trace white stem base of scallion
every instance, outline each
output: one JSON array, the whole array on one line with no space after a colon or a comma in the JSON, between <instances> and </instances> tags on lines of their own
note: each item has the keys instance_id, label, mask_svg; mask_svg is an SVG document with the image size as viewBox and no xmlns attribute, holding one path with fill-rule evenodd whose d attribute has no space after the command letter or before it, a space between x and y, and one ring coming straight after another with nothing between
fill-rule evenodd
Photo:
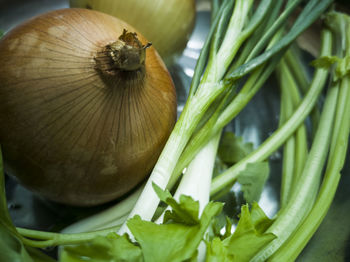
<instances>
[{"instance_id":1,"label":"white stem base of scallion","mask_svg":"<svg viewBox=\"0 0 350 262\"><path fill-rule=\"evenodd\" d=\"M210 196L210 189L215 160L218 146L221 135L221 131L211 139L205 147L201 149L201 150L191 162L188 167L178 187L174 196L175 200L179 200L180 196L183 195L191 196L195 200L199 200L199 216L203 213L204 207L208 204ZM199 262L205 261L206 253L206 244L202 241L199 245L197 250L198 254L197 258Z\"/></svg>"},{"instance_id":2,"label":"white stem base of scallion","mask_svg":"<svg viewBox=\"0 0 350 262\"><path fill-rule=\"evenodd\" d=\"M209 201L210 195L210 188L215 159L221 132L220 132L212 138L205 147L204 146L201 150L192 161L188 167L182 179L174 196L175 200L179 200L180 195L184 195L191 196L194 200L198 200L200 205L199 209L201 214L204 208Z\"/></svg>"},{"instance_id":3,"label":"white stem base of scallion","mask_svg":"<svg viewBox=\"0 0 350 262\"><path fill-rule=\"evenodd\" d=\"M201 215L202 211L209 201L210 195L210 188L217 150L221 134L220 132L212 138L205 147L204 146L201 150L191 162L187 168L175 193L174 197L178 202L181 195L191 196L194 200L199 201L199 215ZM162 223L163 219L164 213L157 219L156 223Z\"/></svg>"},{"instance_id":4,"label":"white stem base of scallion","mask_svg":"<svg viewBox=\"0 0 350 262\"><path fill-rule=\"evenodd\" d=\"M197 252L198 250L197 257L197 261L200 262L204 262L206 259L206 254L207 246L205 242L203 241L201 241L198 247Z\"/></svg>"}]
</instances>

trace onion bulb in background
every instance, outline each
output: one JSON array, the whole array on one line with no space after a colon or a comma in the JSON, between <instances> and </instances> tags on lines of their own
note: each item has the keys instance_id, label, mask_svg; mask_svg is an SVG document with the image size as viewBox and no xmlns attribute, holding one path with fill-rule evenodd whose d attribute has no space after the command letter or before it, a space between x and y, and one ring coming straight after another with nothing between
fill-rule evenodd
<instances>
[{"instance_id":1,"label":"onion bulb in background","mask_svg":"<svg viewBox=\"0 0 350 262\"><path fill-rule=\"evenodd\" d=\"M95 11L83 9L61 9L35 17L6 34L0 41L0 139L7 173L15 176L21 184L53 201L71 205L88 206L100 204L117 198L128 192L146 178L154 165L174 125L176 118L176 95L172 80L163 62L153 47L147 48L147 40L131 26L114 17Z\"/></svg>"},{"instance_id":2,"label":"onion bulb in background","mask_svg":"<svg viewBox=\"0 0 350 262\"><path fill-rule=\"evenodd\" d=\"M71 7L75 7L86 8L101 11L119 18L125 21L134 27L144 35L149 40L150 40L167 64L171 64L174 57L182 52L185 47L194 26L195 18L195 0L70 0Z\"/></svg>"}]
</instances>

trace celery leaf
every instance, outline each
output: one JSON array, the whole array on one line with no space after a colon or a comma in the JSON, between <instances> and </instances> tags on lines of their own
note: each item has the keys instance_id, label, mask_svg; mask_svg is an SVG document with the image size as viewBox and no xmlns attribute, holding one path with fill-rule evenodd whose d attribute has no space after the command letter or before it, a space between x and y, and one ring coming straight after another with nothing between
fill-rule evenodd
<instances>
[{"instance_id":1,"label":"celery leaf","mask_svg":"<svg viewBox=\"0 0 350 262\"><path fill-rule=\"evenodd\" d=\"M224 245L223 241L218 237L215 237L212 241L207 243L206 262L230 262L235 261L234 259L234 255L230 254L229 253L228 247Z\"/></svg>"},{"instance_id":2,"label":"celery leaf","mask_svg":"<svg viewBox=\"0 0 350 262\"><path fill-rule=\"evenodd\" d=\"M156 191L162 200L169 204L173 208L172 211L168 211L168 218L164 220L164 224L158 224L151 222L142 220L138 215L128 220L127 224L130 230L141 247L145 262L169 261L170 262L191 260L196 256L199 243L203 240L206 233L213 220L222 210L223 203L210 202L204 209L200 218L193 216L199 213L199 206L196 201L189 197L181 197L179 203L173 199L168 191L162 191L158 186L154 185ZM185 208L187 204L189 208Z\"/></svg>"},{"instance_id":3,"label":"celery leaf","mask_svg":"<svg viewBox=\"0 0 350 262\"><path fill-rule=\"evenodd\" d=\"M221 160L226 163L231 165L236 163L253 151L253 144L244 142L242 137L235 136L235 134L231 132L225 132L222 137L219 146L218 150L218 154Z\"/></svg>"},{"instance_id":4,"label":"celery leaf","mask_svg":"<svg viewBox=\"0 0 350 262\"><path fill-rule=\"evenodd\" d=\"M341 59L335 56L323 56L319 58L312 61L311 64L312 66L317 67L328 69L334 64L340 60Z\"/></svg>"},{"instance_id":5,"label":"celery leaf","mask_svg":"<svg viewBox=\"0 0 350 262\"><path fill-rule=\"evenodd\" d=\"M253 202L252 205L250 216L251 216L251 220L254 226L256 231L261 234L262 234L270 227L273 222L273 220L268 218L264 212L260 207L257 202Z\"/></svg>"},{"instance_id":6,"label":"celery leaf","mask_svg":"<svg viewBox=\"0 0 350 262\"><path fill-rule=\"evenodd\" d=\"M247 164L246 168L239 174L237 180L241 185L241 189L243 193L245 200L249 203L260 200L259 199L269 174L269 167L268 162L259 162L255 163L251 163ZM238 137L232 132L225 132L222 137L220 143L218 150L218 154L219 158L216 162L217 169L222 172L222 170L228 167L225 165L233 165L240 161L248 155L253 151L253 144L251 143L244 142L242 137Z\"/></svg>"},{"instance_id":7,"label":"celery leaf","mask_svg":"<svg viewBox=\"0 0 350 262\"><path fill-rule=\"evenodd\" d=\"M66 246L62 252L60 258L60 262L68 262L91 261L101 262L114 261L119 261L142 262L143 259L140 247L136 245L131 242L127 235L120 236L114 233L109 233L106 237L100 236L93 239L92 241L78 245Z\"/></svg>"},{"instance_id":8,"label":"celery leaf","mask_svg":"<svg viewBox=\"0 0 350 262\"><path fill-rule=\"evenodd\" d=\"M350 75L350 57L346 56L344 58L340 58L336 56L324 56L314 60L311 64L315 67L319 67L323 68L328 69L334 64L335 64L334 79L334 81L341 79L347 75Z\"/></svg>"},{"instance_id":9,"label":"celery leaf","mask_svg":"<svg viewBox=\"0 0 350 262\"><path fill-rule=\"evenodd\" d=\"M193 236L196 236L197 232L200 230L199 225L192 225L192 226L181 224L161 224L159 225L148 221L144 221L138 216L136 216L127 222L128 227L141 246L144 257L146 262L151 261L157 262L158 261L167 261L171 262L176 261L183 261L192 257L196 250L197 245L193 246Z\"/></svg>"},{"instance_id":10,"label":"celery leaf","mask_svg":"<svg viewBox=\"0 0 350 262\"><path fill-rule=\"evenodd\" d=\"M247 204L241 207L241 216L236 229L234 233L228 237L222 239L219 237L214 238L212 241L207 243L207 262L225 261L238 262L243 262L248 261L262 248L276 238L272 233L265 233L266 226L271 222L257 204L253 204L251 212L250 212Z\"/></svg>"},{"instance_id":11,"label":"celery leaf","mask_svg":"<svg viewBox=\"0 0 350 262\"><path fill-rule=\"evenodd\" d=\"M249 163L243 171L238 175L237 182L242 186L241 190L243 191L244 199L249 203L256 201L258 201L265 185L267 179L269 175L269 165L267 161L262 162Z\"/></svg>"},{"instance_id":12,"label":"celery leaf","mask_svg":"<svg viewBox=\"0 0 350 262\"><path fill-rule=\"evenodd\" d=\"M168 190L164 191L155 184L152 185L154 189L161 201L162 201L171 207L171 211L167 210L164 216L164 223L165 223L171 220L175 222L187 224L192 225L198 224L199 220L198 221L199 211L199 201L194 201L191 197L183 195L180 196L180 201L178 202L174 199Z\"/></svg>"},{"instance_id":13,"label":"celery leaf","mask_svg":"<svg viewBox=\"0 0 350 262\"><path fill-rule=\"evenodd\" d=\"M213 220L222 210L223 204L211 202L205 207L200 218L198 217L199 211L199 204L190 197L181 196L179 203L174 199L168 191L165 191L154 185L155 190L161 199L170 205L174 209L168 212L168 217L163 224L157 224L153 222L142 220L139 216L135 216L127 221L127 225L134 237L137 243L133 243L125 233L122 237L112 232L105 237L101 236L97 237L90 241L77 245L66 246L60 256L60 262L69 262L92 261L100 262L115 261L148 262L167 261L172 262L179 261L196 261L198 244L203 240L205 235Z\"/></svg>"}]
</instances>

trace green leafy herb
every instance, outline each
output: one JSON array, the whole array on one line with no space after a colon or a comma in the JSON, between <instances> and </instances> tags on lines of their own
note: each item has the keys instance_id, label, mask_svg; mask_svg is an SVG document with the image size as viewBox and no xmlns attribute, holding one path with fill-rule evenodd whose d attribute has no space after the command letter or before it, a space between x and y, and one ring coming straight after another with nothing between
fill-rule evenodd
<instances>
[{"instance_id":1,"label":"green leafy herb","mask_svg":"<svg viewBox=\"0 0 350 262\"><path fill-rule=\"evenodd\" d=\"M61 251L60 260L62 262L70 262L93 261L99 262L120 261L140 262L144 261L140 247L132 243L130 239L126 235L120 236L114 233L109 233L106 237L100 236L96 237L90 242L85 243L80 245L70 246L66 246L62 252Z\"/></svg>"},{"instance_id":2,"label":"green leafy herb","mask_svg":"<svg viewBox=\"0 0 350 262\"><path fill-rule=\"evenodd\" d=\"M270 172L268 161L263 162L249 163L245 169L238 175L237 182L241 185L245 200L249 203L259 200L264 187Z\"/></svg>"},{"instance_id":3,"label":"green leafy herb","mask_svg":"<svg viewBox=\"0 0 350 262\"><path fill-rule=\"evenodd\" d=\"M126 234L120 236L112 232L106 236L100 236L96 237L90 241L78 245L66 246L61 254L60 259L61 262L73 262L90 260L99 262L108 261L155 261L185 261L196 257L198 245L203 239L212 221L222 210L222 203L217 203L211 202L205 207L201 217L198 217L199 211L199 207L198 202L187 196L181 196L179 203L174 199L168 191L161 190L158 186L154 185L155 190L162 200L169 204L173 208L168 213L164 220L164 224L155 224L157 223L142 220L138 215L128 221L128 227L138 243L133 243Z\"/></svg>"},{"instance_id":4,"label":"green leafy herb","mask_svg":"<svg viewBox=\"0 0 350 262\"><path fill-rule=\"evenodd\" d=\"M336 64L334 77L334 81L338 81L337 80L345 77L345 76L350 74L350 57L347 56L343 58L340 58L336 56L324 56L317 59L312 62L312 65L316 67L320 67L328 69L331 68L332 65Z\"/></svg>"},{"instance_id":5,"label":"green leafy herb","mask_svg":"<svg viewBox=\"0 0 350 262\"><path fill-rule=\"evenodd\" d=\"M207 243L207 245L206 262L231 262L235 261L234 259L234 255L230 254L227 246L225 246L223 242L219 237L215 237L211 242Z\"/></svg>"},{"instance_id":6,"label":"green leafy herb","mask_svg":"<svg viewBox=\"0 0 350 262\"><path fill-rule=\"evenodd\" d=\"M168 192L161 190L158 186L154 185L157 193L163 201L169 204L172 210L167 212L164 219L164 224L156 224L152 222L142 220L138 215L133 218L128 220L127 224L130 230L141 247L145 261L172 261L184 261L193 258L197 253L197 249L212 221L214 217L218 215L222 209L222 203L210 202L204 209L200 218L198 218L199 210L199 204L190 197L181 196L179 204Z\"/></svg>"},{"instance_id":7,"label":"green leafy herb","mask_svg":"<svg viewBox=\"0 0 350 262\"><path fill-rule=\"evenodd\" d=\"M222 137L220 143L218 151L218 155L221 159L221 160L230 165L234 164L238 162L246 156L253 151L253 144L244 142L242 137L238 137L232 132L224 132Z\"/></svg>"},{"instance_id":8,"label":"green leafy herb","mask_svg":"<svg viewBox=\"0 0 350 262\"><path fill-rule=\"evenodd\" d=\"M199 211L199 201L194 201L191 197L183 195L180 196L180 201L178 202L174 199L168 190L163 191L162 189L155 184L153 184L154 189L159 197L161 201L169 205L172 209L172 211L166 211L164 219L164 223L167 223L169 221L186 224L189 225L193 225L198 224L199 220L198 221Z\"/></svg>"},{"instance_id":9,"label":"green leafy herb","mask_svg":"<svg viewBox=\"0 0 350 262\"><path fill-rule=\"evenodd\" d=\"M208 245L207 254L207 261L222 261L243 262L248 261L263 247L277 237L270 233L265 233L266 226L271 224L271 220L267 218L257 204L254 204L250 213L248 205L241 206L241 216L235 232L222 240L218 237L214 238Z\"/></svg>"}]
</instances>

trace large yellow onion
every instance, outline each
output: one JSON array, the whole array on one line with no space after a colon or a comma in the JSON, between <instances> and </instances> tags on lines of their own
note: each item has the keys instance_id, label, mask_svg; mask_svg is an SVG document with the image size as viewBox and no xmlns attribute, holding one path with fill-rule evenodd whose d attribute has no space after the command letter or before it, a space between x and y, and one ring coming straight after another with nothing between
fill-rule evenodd
<instances>
[{"instance_id":1,"label":"large yellow onion","mask_svg":"<svg viewBox=\"0 0 350 262\"><path fill-rule=\"evenodd\" d=\"M17 27L2 38L0 44L0 143L2 147L7 172L17 177L20 183L51 200L67 204L85 206L95 205L117 198L129 191L145 179L154 165L172 129L176 119L176 95L172 80L161 59L153 47L146 48L147 40L130 26L116 18L100 12L83 9L63 9L40 15Z\"/></svg>"},{"instance_id":2,"label":"large yellow onion","mask_svg":"<svg viewBox=\"0 0 350 262\"><path fill-rule=\"evenodd\" d=\"M195 0L70 0L71 7L75 7L86 8L100 11L117 17L127 22L138 30L149 40L150 40L165 61L170 63L175 54L179 54L185 47L194 26L196 10L195 9Z\"/></svg>"}]
</instances>

